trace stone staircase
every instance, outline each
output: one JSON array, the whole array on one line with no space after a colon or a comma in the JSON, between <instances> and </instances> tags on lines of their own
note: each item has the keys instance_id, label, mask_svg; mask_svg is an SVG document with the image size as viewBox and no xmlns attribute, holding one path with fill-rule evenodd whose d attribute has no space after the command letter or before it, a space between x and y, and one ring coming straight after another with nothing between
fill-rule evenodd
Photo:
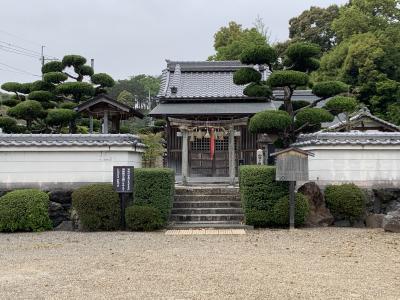
<instances>
[{"instance_id":1,"label":"stone staircase","mask_svg":"<svg viewBox=\"0 0 400 300\"><path fill-rule=\"evenodd\" d=\"M241 206L239 190L238 188L214 185L214 186L207 185L203 186L177 186L175 190L175 197L173 207L170 218L170 228L246 228L247 226L243 225L244 215Z\"/></svg>"}]
</instances>

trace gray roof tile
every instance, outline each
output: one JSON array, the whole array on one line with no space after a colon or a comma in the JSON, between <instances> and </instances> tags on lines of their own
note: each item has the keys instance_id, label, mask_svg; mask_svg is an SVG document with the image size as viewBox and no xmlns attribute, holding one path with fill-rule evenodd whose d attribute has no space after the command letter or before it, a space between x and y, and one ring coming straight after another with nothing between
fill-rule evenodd
<instances>
[{"instance_id":1,"label":"gray roof tile","mask_svg":"<svg viewBox=\"0 0 400 300\"><path fill-rule=\"evenodd\" d=\"M168 116L176 115L174 116L183 115L252 115L258 112L266 110L277 110L273 102L248 102L250 103L242 102L235 102L233 103L162 103L160 104L150 112L150 116L162 116L166 115Z\"/></svg>"},{"instance_id":2,"label":"gray roof tile","mask_svg":"<svg viewBox=\"0 0 400 300\"><path fill-rule=\"evenodd\" d=\"M298 137L297 142L291 145L295 147L322 145L400 145L400 132L387 132L369 131L367 132L353 131L351 132L320 132L309 134L303 134Z\"/></svg>"},{"instance_id":3,"label":"gray roof tile","mask_svg":"<svg viewBox=\"0 0 400 300\"><path fill-rule=\"evenodd\" d=\"M10 146L18 147L41 146L45 147L52 146L126 146L131 146L144 147L138 136L129 134L0 134L0 147L12 147Z\"/></svg>"}]
</instances>

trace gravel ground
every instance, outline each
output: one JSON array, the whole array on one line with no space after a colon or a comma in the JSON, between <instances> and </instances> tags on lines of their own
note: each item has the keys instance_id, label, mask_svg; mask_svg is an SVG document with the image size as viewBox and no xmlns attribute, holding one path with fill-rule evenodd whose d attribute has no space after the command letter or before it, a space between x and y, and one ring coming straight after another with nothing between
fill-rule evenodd
<instances>
[{"instance_id":1,"label":"gravel ground","mask_svg":"<svg viewBox=\"0 0 400 300\"><path fill-rule=\"evenodd\" d=\"M58 232L7 234L0 234L0 299L312 299L400 299L400 235L385 233L381 230L325 228L321 229L304 229L291 232L283 230L255 230L243 235L215 235L167 236L164 232L146 233L112 232L88 233Z\"/></svg>"}]
</instances>

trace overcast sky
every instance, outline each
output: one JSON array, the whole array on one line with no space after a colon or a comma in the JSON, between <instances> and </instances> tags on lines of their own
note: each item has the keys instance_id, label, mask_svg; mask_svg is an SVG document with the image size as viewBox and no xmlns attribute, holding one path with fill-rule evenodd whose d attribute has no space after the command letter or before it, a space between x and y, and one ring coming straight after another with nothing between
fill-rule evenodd
<instances>
[{"instance_id":1,"label":"overcast sky","mask_svg":"<svg viewBox=\"0 0 400 300\"><path fill-rule=\"evenodd\" d=\"M40 78L31 75L40 75L40 63L39 58L41 45L45 45L45 55L61 59L64 54L81 54L89 60L95 58L95 72L107 72L116 79L122 79L138 74L158 75L165 66L165 59L180 60L204 60L213 53L213 35L221 26L225 26L232 20L250 28L259 14L270 31L272 42L288 39L288 22L290 18L296 16L311 6L325 7L331 4L344 4L347 0L162 0L66 0L62 1L46 0L1 0L0 37L0 83L7 81L29 82ZM19 46L21 51L15 51L15 45Z\"/></svg>"}]
</instances>

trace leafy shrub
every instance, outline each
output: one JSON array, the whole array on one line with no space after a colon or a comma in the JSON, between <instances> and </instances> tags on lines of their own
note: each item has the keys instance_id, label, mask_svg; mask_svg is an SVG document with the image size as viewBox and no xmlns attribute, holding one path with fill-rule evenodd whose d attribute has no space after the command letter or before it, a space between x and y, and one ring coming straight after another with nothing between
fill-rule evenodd
<instances>
[{"instance_id":1,"label":"leafy shrub","mask_svg":"<svg viewBox=\"0 0 400 300\"><path fill-rule=\"evenodd\" d=\"M19 92L21 87L21 84L17 82L7 82L1 85L1 89L2 89L8 92Z\"/></svg>"},{"instance_id":2,"label":"leafy shrub","mask_svg":"<svg viewBox=\"0 0 400 300\"><path fill-rule=\"evenodd\" d=\"M308 122L309 126L312 126L319 125L323 122L331 122L334 120L334 116L330 113L324 109L320 108L305 108L301 110L300 110L296 116L296 124L297 126L301 126L307 124Z\"/></svg>"},{"instance_id":3,"label":"leafy shrub","mask_svg":"<svg viewBox=\"0 0 400 300\"><path fill-rule=\"evenodd\" d=\"M360 188L353 184L344 184L340 185L331 185L326 187L325 192L325 197L327 205L333 215L336 219L343 218L343 217L351 221L357 220L361 217L364 212L365 206L365 196Z\"/></svg>"},{"instance_id":4,"label":"leafy shrub","mask_svg":"<svg viewBox=\"0 0 400 300\"><path fill-rule=\"evenodd\" d=\"M243 92L246 96L253 97L269 97L272 95L272 91L270 87L267 85L265 83L252 83L247 86L244 90Z\"/></svg>"},{"instance_id":5,"label":"leafy shrub","mask_svg":"<svg viewBox=\"0 0 400 300\"><path fill-rule=\"evenodd\" d=\"M246 220L246 224L261 226L273 225L271 219L271 215L276 202L288 193L288 184L285 182L275 182L275 167L269 166L240 166L240 189L242 205L245 213Z\"/></svg>"},{"instance_id":6,"label":"leafy shrub","mask_svg":"<svg viewBox=\"0 0 400 300\"><path fill-rule=\"evenodd\" d=\"M240 61L244 64L257 64L262 65L267 64L271 64L276 61L277 57L277 54L275 50L271 47L267 45L256 45L245 49L240 56Z\"/></svg>"},{"instance_id":7,"label":"leafy shrub","mask_svg":"<svg viewBox=\"0 0 400 300\"><path fill-rule=\"evenodd\" d=\"M143 206L136 205L126 208L125 215L126 225L128 229L136 231L151 231L156 230L162 227L164 223L163 217L158 209L154 207L148 206Z\"/></svg>"},{"instance_id":8,"label":"leafy shrub","mask_svg":"<svg viewBox=\"0 0 400 300\"><path fill-rule=\"evenodd\" d=\"M52 61L43 65L42 70L42 72L43 74L51 72L62 72L63 70L63 66L61 62L57 61Z\"/></svg>"},{"instance_id":9,"label":"leafy shrub","mask_svg":"<svg viewBox=\"0 0 400 300\"><path fill-rule=\"evenodd\" d=\"M8 193L0 198L0 231L10 232L19 231L44 231L52 228L52 224L48 214L49 204L49 197L46 193L33 189L26 189L24 190L16 190Z\"/></svg>"},{"instance_id":10,"label":"leafy shrub","mask_svg":"<svg viewBox=\"0 0 400 300\"><path fill-rule=\"evenodd\" d=\"M62 72L49 72L44 74L44 81L51 83L57 84L64 81L68 79L68 76Z\"/></svg>"},{"instance_id":11,"label":"leafy shrub","mask_svg":"<svg viewBox=\"0 0 400 300\"><path fill-rule=\"evenodd\" d=\"M51 126L55 125L66 126L70 122L77 118L77 114L74 110L61 108L56 108L54 109L50 109L46 118L46 122Z\"/></svg>"},{"instance_id":12,"label":"leafy shrub","mask_svg":"<svg viewBox=\"0 0 400 300\"><path fill-rule=\"evenodd\" d=\"M91 80L93 84L97 84L103 87L113 87L115 83L112 77L105 73L98 73L91 76Z\"/></svg>"},{"instance_id":13,"label":"leafy shrub","mask_svg":"<svg viewBox=\"0 0 400 300\"><path fill-rule=\"evenodd\" d=\"M285 111L281 111L263 111L255 114L250 120L249 124L249 128L250 132L255 133L265 133L267 132L272 133L282 131L289 126L292 122L290 115Z\"/></svg>"},{"instance_id":14,"label":"leafy shrub","mask_svg":"<svg viewBox=\"0 0 400 300\"><path fill-rule=\"evenodd\" d=\"M9 107L13 107L20 103L22 101L13 98L9 98L9 99L2 100L2 105L5 105Z\"/></svg>"},{"instance_id":15,"label":"leafy shrub","mask_svg":"<svg viewBox=\"0 0 400 300\"><path fill-rule=\"evenodd\" d=\"M8 117L0 117L0 127L3 131L5 133L13 133L17 131L17 122L15 119Z\"/></svg>"},{"instance_id":16,"label":"leafy shrub","mask_svg":"<svg viewBox=\"0 0 400 300\"><path fill-rule=\"evenodd\" d=\"M65 67L70 67L72 66L76 68L86 63L86 58L83 57L79 55L65 55L62 60L62 65L65 69Z\"/></svg>"},{"instance_id":17,"label":"leafy shrub","mask_svg":"<svg viewBox=\"0 0 400 300\"><path fill-rule=\"evenodd\" d=\"M358 103L356 99L352 97L338 96L336 96L329 100L325 105L325 109L329 110L333 114L337 115L341 113L345 113L349 114L355 111L358 105Z\"/></svg>"},{"instance_id":18,"label":"leafy shrub","mask_svg":"<svg viewBox=\"0 0 400 300\"><path fill-rule=\"evenodd\" d=\"M258 82L260 81L262 77L261 73L256 70L253 68L249 67L245 67L235 71L233 78L234 83L238 85L242 85L254 82Z\"/></svg>"},{"instance_id":19,"label":"leafy shrub","mask_svg":"<svg viewBox=\"0 0 400 300\"><path fill-rule=\"evenodd\" d=\"M50 91L54 90L54 85L50 83L40 80L38 80L30 84L30 92L37 91Z\"/></svg>"},{"instance_id":20,"label":"leafy shrub","mask_svg":"<svg viewBox=\"0 0 400 300\"><path fill-rule=\"evenodd\" d=\"M281 87L288 86L293 87L300 86L304 86L308 84L309 78L307 74L302 72L290 70L286 70L282 71L276 71L271 74L268 79L268 83L273 87Z\"/></svg>"},{"instance_id":21,"label":"leafy shrub","mask_svg":"<svg viewBox=\"0 0 400 300\"><path fill-rule=\"evenodd\" d=\"M334 96L341 93L349 91L348 90L349 86L342 82L338 81L324 81L326 82L321 82L315 83L312 90L315 95L319 97L323 97L326 98Z\"/></svg>"},{"instance_id":22,"label":"leafy shrub","mask_svg":"<svg viewBox=\"0 0 400 300\"><path fill-rule=\"evenodd\" d=\"M54 99L54 95L50 92L46 91L34 91L30 93L29 92L28 98L31 100L35 100L40 102L44 101L42 102L50 101Z\"/></svg>"},{"instance_id":23,"label":"leafy shrub","mask_svg":"<svg viewBox=\"0 0 400 300\"><path fill-rule=\"evenodd\" d=\"M158 119L154 121L154 126L160 127L164 127L166 124L166 120L162 119Z\"/></svg>"},{"instance_id":24,"label":"leafy shrub","mask_svg":"<svg viewBox=\"0 0 400 300\"><path fill-rule=\"evenodd\" d=\"M289 195L283 197L274 205L272 217L273 217L273 222L277 225L282 226L289 225ZM305 221L309 214L310 210L308 199L304 195L300 193L296 193L295 198L296 198L295 213L295 226L303 225Z\"/></svg>"},{"instance_id":25,"label":"leafy shrub","mask_svg":"<svg viewBox=\"0 0 400 300\"><path fill-rule=\"evenodd\" d=\"M91 185L83 186L73 192L72 197L72 204L75 209L76 210L84 229L92 231L99 230L114 230L119 228L120 222L120 209L119 196L114 190L112 184L93 184Z\"/></svg>"},{"instance_id":26,"label":"leafy shrub","mask_svg":"<svg viewBox=\"0 0 400 300\"><path fill-rule=\"evenodd\" d=\"M84 82L63 82L56 87L56 92L61 94L68 95L73 95L75 99L79 99L83 96L93 96L95 91L93 87L90 83Z\"/></svg>"},{"instance_id":27,"label":"leafy shrub","mask_svg":"<svg viewBox=\"0 0 400 300\"><path fill-rule=\"evenodd\" d=\"M272 211L249 209L245 214L245 216L246 224L255 226L256 227L267 227L273 224L273 220Z\"/></svg>"},{"instance_id":28,"label":"leafy shrub","mask_svg":"<svg viewBox=\"0 0 400 300\"><path fill-rule=\"evenodd\" d=\"M162 217L165 223L169 216L172 207L173 201L175 177L174 171L172 169L162 168L150 168L148 169L142 168L134 170L135 179L134 200L135 205L147 205L156 208L160 211Z\"/></svg>"}]
</instances>

